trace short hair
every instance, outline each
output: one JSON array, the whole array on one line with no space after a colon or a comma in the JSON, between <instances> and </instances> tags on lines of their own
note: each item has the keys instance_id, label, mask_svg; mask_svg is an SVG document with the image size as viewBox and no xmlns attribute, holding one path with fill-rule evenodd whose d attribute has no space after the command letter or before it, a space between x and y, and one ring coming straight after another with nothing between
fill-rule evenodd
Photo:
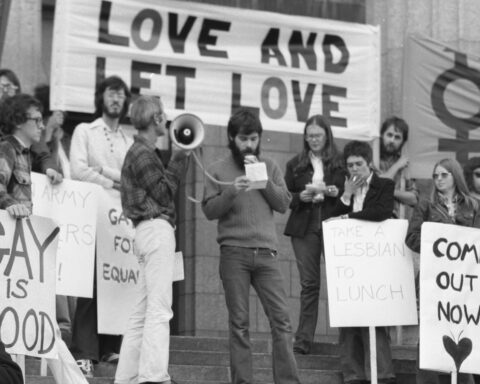
<instances>
[{"instance_id":1,"label":"short hair","mask_svg":"<svg viewBox=\"0 0 480 384\"><path fill-rule=\"evenodd\" d=\"M405 120L402 119L396 116L393 116L388 118L383 122L381 126L380 135L383 135L386 130L391 126L393 126L395 130L400 132L401 133L403 138L403 142L407 142L408 138L409 127Z\"/></svg>"},{"instance_id":2,"label":"short hair","mask_svg":"<svg viewBox=\"0 0 480 384\"><path fill-rule=\"evenodd\" d=\"M104 93L107 89L111 89L116 91L123 89L125 93L126 97L123 108L121 112L120 119L127 115L131 96L131 94L126 84L119 76L114 75L105 79L100 83L98 85L95 92L95 117L97 118L103 116L103 109L104 101L103 97Z\"/></svg>"},{"instance_id":3,"label":"short hair","mask_svg":"<svg viewBox=\"0 0 480 384\"><path fill-rule=\"evenodd\" d=\"M345 145L343 153L344 162L346 163L348 158L351 156L356 156L361 157L368 163L366 164L371 164L373 158L373 154L372 149L367 142L357 141L351 141Z\"/></svg>"},{"instance_id":4,"label":"short hair","mask_svg":"<svg viewBox=\"0 0 480 384\"><path fill-rule=\"evenodd\" d=\"M258 133L259 137L262 135L263 129L261 122L257 114L246 108L241 108L234 113L230 118L228 123L227 130L230 150L234 145L234 139L239 133L248 135L254 133Z\"/></svg>"},{"instance_id":5,"label":"short hair","mask_svg":"<svg viewBox=\"0 0 480 384\"><path fill-rule=\"evenodd\" d=\"M26 94L18 94L6 99L0 106L0 130L5 134L11 134L16 130L17 126L26 122L28 118L27 112L29 108L36 107L41 113L43 109L42 104L37 99L30 95Z\"/></svg>"},{"instance_id":6,"label":"short hair","mask_svg":"<svg viewBox=\"0 0 480 384\"><path fill-rule=\"evenodd\" d=\"M464 175L467 186L470 191L478 194L480 191L476 190L473 184L473 173L475 169L480 168L480 157L471 157L467 162L464 167L463 172L464 170Z\"/></svg>"},{"instance_id":7,"label":"short hair","mask_svg":"<svg viewBox=\"0 0 480 384\"><path fill-rule=\"evenodd\" d=\"M21 85L19 80L17 76L12 70L5 68L1 69L0 70L0 77L5 77L12 83L17 87L18 87L16 91L17 94L21 93Z\"/></svg>"},{"instance_id":8,"label":"short hair","mask_svg":"<svg viewBox=\"0 0 480 384\"><path fill-rule=\"evenodd\" d=\"M133 125L138 131L142 131L146 130L153 120L155 115L163 112L163 107L161 101L158 97L152 96L139 96L132 104L130 115L130 119Z\"/></svg>"}]
</instances>

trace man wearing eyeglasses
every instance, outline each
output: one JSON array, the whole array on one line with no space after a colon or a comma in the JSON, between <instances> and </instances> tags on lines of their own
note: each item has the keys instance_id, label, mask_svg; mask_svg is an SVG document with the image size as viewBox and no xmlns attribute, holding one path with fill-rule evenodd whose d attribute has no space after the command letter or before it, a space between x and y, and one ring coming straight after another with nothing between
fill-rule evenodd
<instances>
[{"instance_id":1,"label":"man wearing eyeglasses","mask_svg":"<svg viewBox=\"0 0 480 384\"><path fill-rule=\"evenodd\" d=\"M35 143L39 142L44 128L41 103L31 95L19 94L5 100L1 105L0 118L3 124L3 130L6 135L0 143L0 209L4 209L14 218L21 218L30 216L32 212L31 170L30 147Z\"/></svg>"},{"instance_id":2,"label":"man wearing eyeglasses","mask_svg":"<svg viewBox=\"0 0 480 384\"><path fill-rule=\"evenodd\" d=\"M110 76L98 85L95 94L95 114L96 120L90 123L81 123L74 130L71 143L70 154L71 175L72 179L98 184L106 189L119 189L121 171L126 154L134 140L122 129L120 122L128 110L130 95L129 89L123 80L117 76ZM82 372L88 377L93 377L93 363L100 361L112 363L117 361L121 342L121 336L103 335L97 335L97 309L95 289L93 299L83 298L78 299L72 334L72 352Z\"/></svg>"},{"instance_id":3,"label":"man wearing eyeglasses","mask_svg":"<svg viewBox=\"0 0 480 384\"><path fill-rule=\"evenodd\" d=\"M34 143L30 149L30 158L33 172L39 172L45 174L53 185L62 182L63 176L52 158L49 150L41 140L40 142ZM21 93L21 89L20 82L16 74L10 69L2 68L4 69L0 69L0 105L9 98ZM0 119L0 141L5 133L3 127L3 123Z\"/></svg>"},{"instance_id":4,"label":"man wearing eyeglasses","mask_svg":"<svg viewBox=\"0 0 480 384\"><path fill-rule=\"evenodd\" d=\"M385 120L381 126L380 161L379 165L381 177L392 179L395 183L395 189L394 194L395 202L394 215L399 218L409 218L403 211L402 205L412 207L416 205L418 201L418 191L414 180L407 176L409 161L408 157L402 154L402 150L408 138L408 124L402 119L394 116Z\"/></svg>"}]
</instances>

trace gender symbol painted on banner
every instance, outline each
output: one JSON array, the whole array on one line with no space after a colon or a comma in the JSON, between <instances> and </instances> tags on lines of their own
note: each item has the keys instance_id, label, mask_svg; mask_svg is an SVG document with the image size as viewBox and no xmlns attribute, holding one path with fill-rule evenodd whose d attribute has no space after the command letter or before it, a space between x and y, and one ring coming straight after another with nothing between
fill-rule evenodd
<instances>
[{"instance_id":1,"label":"gender symbol painted on banner","mask_svg":"<svg viewBox=\"0 0 480 384\"><path fill-rule=\"evenodd\" d=\"M450 83L460 80L465 80L474 84L480 90L480 71L468 66L467 55L463 53L446 48L445 51L454 53L454 67L445 71L438 76L432 87L431 94L431 101L432 107L437 117L446 125L456 131L456 139L438 138L438 151L443 152L455 152L457 160L462 163L467 161L470 153L477 152L480 145L480 140L473 140L469 138L469 131L476 129L480 126L480 110L476 113L466 118L460 117L451 113L445 101L445 94Z\"/></svg>"}]
</instances>

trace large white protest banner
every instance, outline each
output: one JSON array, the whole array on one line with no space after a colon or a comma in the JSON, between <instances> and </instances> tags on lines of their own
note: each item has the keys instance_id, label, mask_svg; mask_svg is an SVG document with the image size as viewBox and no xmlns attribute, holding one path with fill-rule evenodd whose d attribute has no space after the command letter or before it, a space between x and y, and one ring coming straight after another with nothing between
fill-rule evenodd
<instances>
[{"instance_id":1,"label":"large white protest banner","mask_svg":"<svg viewBox=\"0 0 480 384\"><path fill-rule=\"evenodd\" d=\"M107 76L118 75L124 79L134 93L160 95L169 116L173 117L185 111L199 115L206 124L225 125L232 112L240 107L247 107L259 112L264 128L270 130L301 133L308 116L322 113L331 123L336 137L349 139L370 140L378 136L380 96L380 56L379 27L360 24L191 2L162 0L119 0L105 1L57 0L55 7L55 19L51 74L52 92L52 108L80 112L92 112L95 85Z\"/></svg>"},{"instance_id":2,"label":"large white protest banner","mask_svg":"<svg viewBox=\"0 0 480 384\"><path fill-rule=\"evenodd\" d=\"M126 327L127 321L136 298L139 275L139 269L137 260L133 252L134 229L131 220L125 217L121 206L120 193L115 190L102 190L99 196L97 231L97 292L98 314L98 332L105 334L124 334Z\"/></svg>"},{"instance_id":3,"label":"large white protest banner","mask_svg":"<svg viewBox=\"0 0 480 384\"><path fill-rule=\"evenodd\" d=\"M408 222L404 220L388 220L381 222L372 222L349 219L345 220L334 220L322 223L325 246L325 258L330 318L330 325L335 327L408 325L417 324L417 317L412 254L404 243Z\"/></svg>"},{"instance_id":4,"label":"large white protest banner","mask_svg":"<svg viewBox=\"0 0 480 384\"><path fill-rule=\"evenodd\" d=\"M480 230L455 225L426 222L422 225L421 234L420 281L420 368L450 372L459 371L480 374L480 272Z\"/></svg>"},{"instance_id":5,"label":"large white protest banner","mask_svg":"<svg viewBox=\"0 0 480 384\"><path fill-rule=\"evenodd\" d=\"M410 35L405 42L405 61L403 67L403 102L402 115L411 127L408 144L410 164L415 164L410 169L411 177L430 178L434 164L444 158L456 158L462 165L468 158L480 155L480 115L478 105L478 96L480 85L480 56L477 50L469 52L459 50L454 46L420 35Z\"/></svg>"},{"instance_id":6,"label":"large white protest banner","mask_svg":"<svg viewBox=\"0 0 480 384\"><path fill-rule=\"evenodd\" d=\"M0 272L2 276L0 280L0 337L9 353L53 358L57 355L54 330L55 318L55 295L56 267L55 258L58 241L58 228L51 219L33 216L27 219L13 220L5 210L0 210Z\"/></svg>"},{"instance_id":7,"label":"large white protest banner","mask_svg":"<svg viewBox=\"0 0 480 384\"><path fill-rule=\"evenodd\" d=\"M97 195L102 188L94 184L64 179L62 183L53 186L44 175L32 173L32 190L33 210L34 214L54 219L60 228L57 258L57 294L82 297L93 297L93 284L95 249L96 216L97 208Z\"/></svg>"}]
</instances>

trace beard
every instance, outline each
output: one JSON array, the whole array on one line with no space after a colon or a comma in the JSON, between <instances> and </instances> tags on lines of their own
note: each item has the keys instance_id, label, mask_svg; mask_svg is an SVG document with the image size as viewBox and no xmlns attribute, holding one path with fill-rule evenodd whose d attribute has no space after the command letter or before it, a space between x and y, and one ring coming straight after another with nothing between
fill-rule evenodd
<instances>
[{"instance_id":1,"label":"beard","mask_svg":"<svg viewBox=\"0 0 480 384\"><path fill-rule=\"evenodd\" d=\"M382 140L381 142L380 149L380 153L382 158L394 156L399 156L401 152L401 145L400 148L396 148L393 144L385 145Z\"/></svg>"},{"instance_id":2,"label":"beard","mask_svg":"<svg viewBox=\"0 0 480 384\"><path fill-rule=\"evenodd\" d=\"M103 114L112 119L120 118L122 114L123 110L122 105L118 103L113 103L109 106L108 106L104 104L103 107ZM114 106L118 106L118 111L117 113L117 109L113 109L112 107Z\"/></svg>"},{"instance_id":3,"label":"beard","mask_svg":"<svg viewBox=\"0 0 480 384\"><path fill-rule=\"evenodd\" d=\"M245 167L244 159L246 155L253 155L257 157L260 153L260 146L259 144L255 150L248 148L247 149L242 151L238 148L234 142L232 142L230 146L233 158L236 164L244 171Z\"/></svg>"}]
</instances>

